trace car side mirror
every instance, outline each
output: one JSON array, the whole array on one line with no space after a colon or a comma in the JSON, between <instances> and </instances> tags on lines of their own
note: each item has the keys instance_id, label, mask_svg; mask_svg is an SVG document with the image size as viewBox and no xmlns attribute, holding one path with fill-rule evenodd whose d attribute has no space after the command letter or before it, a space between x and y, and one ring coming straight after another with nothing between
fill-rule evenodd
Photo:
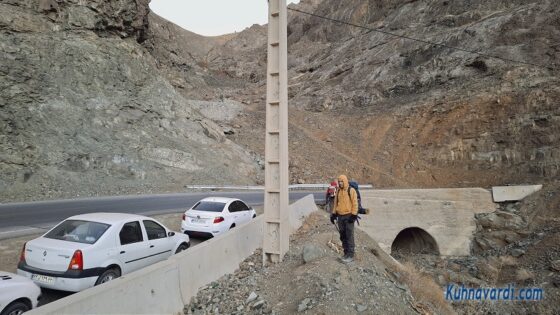
<instances>
[{"instance_id":1,"label":"car side mirror","mask_svg":"<svg viewBox=\"0 0 560 315\"><path fill-rule=\"evenodd\" d=\"M168 233L168 237L171 237L175 235L175 232L171 231L169 232Z\"/></svg>"}]
</instances>

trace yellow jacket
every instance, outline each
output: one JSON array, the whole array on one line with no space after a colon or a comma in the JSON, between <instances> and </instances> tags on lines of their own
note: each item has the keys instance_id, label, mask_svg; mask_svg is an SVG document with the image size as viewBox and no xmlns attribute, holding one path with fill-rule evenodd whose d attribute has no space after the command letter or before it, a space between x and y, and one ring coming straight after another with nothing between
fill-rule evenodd
<instances>
[{"instance_id":1,"label":"yellow jacket","mask_svg":"<svg viewBox=\"0 0 560 315\"><path fill-rule=\"evenodd\" d=\"M357 194L355 189L349 187L349 183L347 177L344 175L339 175L338 180L343 182L342 186L338 188L335 198L334 202L333 213L340 215L344 215L349 214L358 215L358 201ZM347 192L350 188L350 194Z\"/></svg>"}]
</instances>

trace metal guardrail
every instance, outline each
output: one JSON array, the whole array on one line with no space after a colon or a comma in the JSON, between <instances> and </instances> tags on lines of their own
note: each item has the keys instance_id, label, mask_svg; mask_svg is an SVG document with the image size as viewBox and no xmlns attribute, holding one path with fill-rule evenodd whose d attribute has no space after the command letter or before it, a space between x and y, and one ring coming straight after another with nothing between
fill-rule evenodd
<instances>
[{"instance_id":1,"label":"metal guardrail","mask_svg":"<svg viewBox=\"0 0 560 315\"><path fill-rule=\"evenodd\" d=\"M264 186L239 186L217 185L187 185L184 187L188 190L264 190ZM323 190L328 188L330 184L295 184L288 186L290 190ZM373 185L359 185L359 189L373 189Z\"/></svg>"}]
</instances>

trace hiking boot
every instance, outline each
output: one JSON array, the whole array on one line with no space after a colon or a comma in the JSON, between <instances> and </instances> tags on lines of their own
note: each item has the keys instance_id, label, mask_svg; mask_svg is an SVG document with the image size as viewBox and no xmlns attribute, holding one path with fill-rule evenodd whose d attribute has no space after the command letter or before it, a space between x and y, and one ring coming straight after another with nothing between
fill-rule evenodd
<instances>
[{"instance_id":1,"label":"hiking boot","mask_svg":"<svg viewBox=\"0 0 560 315\"><path fill-rule=\"evenodd\" d=\"M354 261L354 258L350 256L346 256L341 259L342 262L348 264L346 263L350 263Z\"/></svg>"}]
</instances>

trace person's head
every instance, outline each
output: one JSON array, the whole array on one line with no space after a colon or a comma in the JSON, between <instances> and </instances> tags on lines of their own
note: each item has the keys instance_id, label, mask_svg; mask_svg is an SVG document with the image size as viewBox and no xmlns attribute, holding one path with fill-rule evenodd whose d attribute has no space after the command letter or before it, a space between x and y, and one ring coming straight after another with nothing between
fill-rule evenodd
<instances>
[{"instance_id":1,"label":"person's head","mask_svg":"<svg viewBox=\"0 0 560 315\"><path fill-rule=\"evenodd\" d=\"M338 178L338 186L341 188L347 188L348 186L348 179L346 175L340 175Z\"/></svg>"}]
</instances>

